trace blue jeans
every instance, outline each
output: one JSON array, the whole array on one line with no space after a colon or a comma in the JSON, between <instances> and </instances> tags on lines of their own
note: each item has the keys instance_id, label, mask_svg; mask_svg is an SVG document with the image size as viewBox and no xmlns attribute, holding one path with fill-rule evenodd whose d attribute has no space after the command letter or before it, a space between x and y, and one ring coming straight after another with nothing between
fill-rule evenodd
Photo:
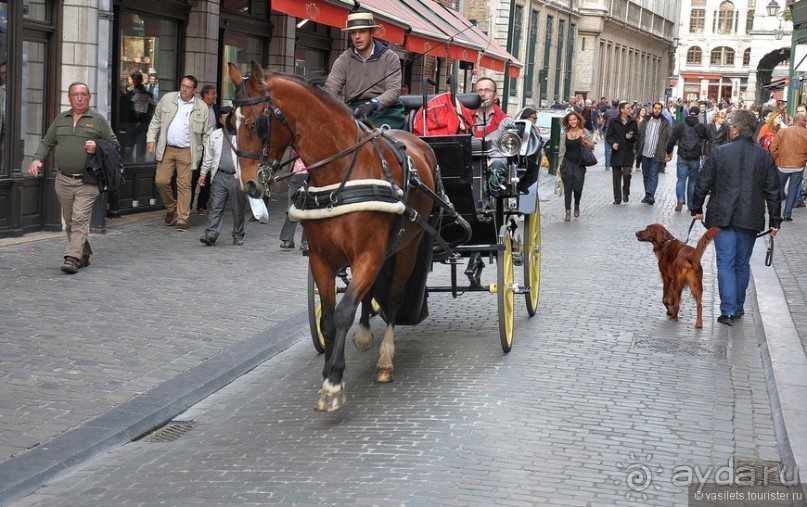
<instances>
[{"instance_id":1,"label":"blue jeans","mask_svg":"<svg viewBox=\"0 0 807 507\"><path fill-rule=\"evenodd\" d=\"M782 200L785 201L782 217L792 217L792 212L795 202L798 198L800 193L804 170L793 173L786 173L778 170L780 187L780 192ZM787 192L784 190L788 185Z\"/></svg>"},{"instance_id":2,"label":"blue jeans","mask_svg":"<svg viewBox=\"0 0 807 507\"><path fill-rule=\"evenodd\" d=\"M611 167L612 146L606 141L604 144L604 150L605 166L607 167Z\"/></svg>"},{"instance_id":3,"label":"blue jeans","mask_svg":"<svg viewBox=\"0 0 807 507\"><path fill-rule=\"evenodd\" d=\"M678 156L677 161L677 173L676 196L678 202L684 202L690 206L692 201L698 173L700 169L700 159L688 159Z\"/></svg>"},{"instance_id":4,"label":"blue jeans","mask_svg":"<svg viewBox=\"0 0 807 507\"><path fill-rule=\"evenodd\" d=\"M744 313L744 304L750 277L750 260L756 240L756 233L751 230L733 227L726 227L720 229L714 240L721 315L736 315Z\"/></svg>"},{"instance_id":5,"label":"blue jeans","mask_svg":"<svg viewBox=\"0 0 807 507\"><path fill-rule=\"evenodd\" d=\"M642 155L641 158L641 162L645 192L645 197L654 197L658 182L658 175L661 168L661 163L656 161L651 157L646 157Z\"/></svg>"}]
</instances>

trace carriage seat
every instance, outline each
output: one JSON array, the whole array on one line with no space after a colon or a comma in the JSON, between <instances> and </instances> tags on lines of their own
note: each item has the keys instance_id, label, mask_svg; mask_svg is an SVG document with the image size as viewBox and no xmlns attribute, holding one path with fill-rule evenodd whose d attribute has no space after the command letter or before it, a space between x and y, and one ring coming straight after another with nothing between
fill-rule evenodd
<instances>
[{"instance_id":1,"label":"carriage seat","mask_svg":"<svg viewBox=\"0 0 807 507\"><path fill-rule=\"evenodd\" d=\"M403 103L405 111L409 112L419 110L423 105L423 95L400 95L399 100ZM464 93L456 95L460 102L468 108L473 110L478 109L481 105L481 96L476 93ZM441 94L431 94L427 96L427 101L431 100Z\"/></svg>"}]
</instances>

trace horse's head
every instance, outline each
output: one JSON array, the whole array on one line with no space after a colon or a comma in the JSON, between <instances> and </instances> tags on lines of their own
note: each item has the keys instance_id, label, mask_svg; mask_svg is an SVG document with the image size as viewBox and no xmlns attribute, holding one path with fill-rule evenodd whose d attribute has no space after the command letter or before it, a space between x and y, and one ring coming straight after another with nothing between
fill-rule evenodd
<instances>
[{"instance_id":1,"label":"horse's head","mask_svg":"<svg viewBox=\"0 0 807 507\"><path fill-rule=\"evenodd\" d=\"M244 77L235 64L229 63L229 76L237 90L233 102L237 143L237 150L241 188L250 196L260 198L266 193L273 171L277 169L286 149L292 144L292 133L282 113L272 102L264 76L263 70L257 62L252 61L250 73Z\"/></svg>"}]
</instances>

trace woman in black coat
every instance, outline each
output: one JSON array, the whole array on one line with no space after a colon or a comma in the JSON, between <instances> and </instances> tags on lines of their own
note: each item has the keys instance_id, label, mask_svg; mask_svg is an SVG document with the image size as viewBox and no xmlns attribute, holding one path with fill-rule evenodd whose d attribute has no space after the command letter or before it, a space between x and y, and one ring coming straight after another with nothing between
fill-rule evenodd
<instances>
[{"instance_id":1,"label":"woman in black coat","mask_svg":"<svg viewBox=\"0 0 807 507\"><path fill-rule=\"evenodd\" d=\"M606 134L606 141L612 149L611 160L614 201L614 205L629 201L632 165L635 159L634 145L639 139L638 123L631 117L631 105L622 101L619 105L619 116L609 122Z\"/></svg>"},{"instance_id":2,"label":"woman in black coat","mask_svg":"<svg viewBox=\"0 0 807 507\"><path fill-rule=\"evenodd\" d=\"M707 126L707 129L709 136L704 146L703 154L706 156L710 155L713 149L726 143L728 139L728 128L725 124L726 116L726 112L722 110L714 113L710 122Z\"/></svg>"}]
</instances>

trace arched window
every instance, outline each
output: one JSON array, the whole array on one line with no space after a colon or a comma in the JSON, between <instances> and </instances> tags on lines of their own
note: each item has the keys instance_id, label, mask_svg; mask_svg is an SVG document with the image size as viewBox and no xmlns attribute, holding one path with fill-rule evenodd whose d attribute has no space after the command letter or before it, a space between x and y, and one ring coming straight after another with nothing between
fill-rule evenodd
<instances>
[{"instance_id":1,"label":"arched window","mask_svg":"<svg viewBox=\"0 0 807 507\"><path fill-rule=\"evenodd\" d=\"M717 27L714 31L720 34L729 34L734 31L735 17L736 19L734 4L728 0L721 3L716 16Z\"/></svg>"},{"instance_id":2,"label":"arched window","mask_svg":"<svg viewBox=\"0 0 807 507\"><path fill-rule=\"evenodd\" d=\"M750 65L751 53L751 48L748 48L744 51L743 56L743 66L747 66Z\"/></svg>"},{"instance_id":3,"label":"arched window","mask_svg":"<svg viewBox=\"0 0 807 507\"><path fill-rule=\"evenodd\" d=\"M697 46L692 46L694 47L689 48L687 52L687 64L692 65L700 65L702 62L702 52L701 48Z\"/></svg>"},{"instance_id":4,"label":"arched window","mask_svg":"<svg viewBox=\"0 0 807 507\"><path fill-rule=\"evenodd\" d=\"M734 63L735 52L732 48L723 46L716 48L711 51L711 56L710 61L711 65L733 65Z\"/></svg>"}]
</instances>

